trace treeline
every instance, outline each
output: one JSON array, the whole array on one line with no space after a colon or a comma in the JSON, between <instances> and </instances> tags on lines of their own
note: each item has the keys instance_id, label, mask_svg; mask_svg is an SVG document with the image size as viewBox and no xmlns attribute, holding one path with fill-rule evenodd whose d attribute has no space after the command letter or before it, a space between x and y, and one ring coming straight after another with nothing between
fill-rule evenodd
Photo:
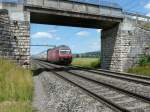
<instances>
[{"instance_id":1,"label":"treeline","mask_svg":"<svg viewBox=\"0 0 150 112\"><path fill-rule=\"evenodd\" d=\"M74 57L77 58L99 58L101 54L100 55L100 51L96 51L92 52L89 52L77 54L73 54Z\"/></svg>"}]
</instances>

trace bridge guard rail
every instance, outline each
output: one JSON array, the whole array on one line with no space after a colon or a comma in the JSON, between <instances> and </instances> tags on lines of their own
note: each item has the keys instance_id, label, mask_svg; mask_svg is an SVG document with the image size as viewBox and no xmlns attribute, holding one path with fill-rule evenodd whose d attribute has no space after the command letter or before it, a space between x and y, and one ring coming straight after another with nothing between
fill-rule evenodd
<instances>
[{"instance_id":1,"label":"bridge guard rail","mask_svg":"<svg viewBox=\"0 0 150 112\"><path fill-rule=\"evenodd\" d=\"M150 22L150 17L145 15L143 15L136 13L124 12L124 16L129 18L134 19L137 21L141 21Z\"/></svg>"}]
</instances>

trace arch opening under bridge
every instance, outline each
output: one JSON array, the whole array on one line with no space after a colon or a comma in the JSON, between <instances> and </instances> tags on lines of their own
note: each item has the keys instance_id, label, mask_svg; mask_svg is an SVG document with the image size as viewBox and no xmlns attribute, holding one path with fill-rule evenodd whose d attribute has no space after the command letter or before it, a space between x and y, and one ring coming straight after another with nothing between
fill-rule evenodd
<instances>
[{"instance_id":1,"label":"arch opening under bridge","mask_svg":"<svg viewBox=\"0 0 150 112\"><path fill-rule=\"evenodd\" d=\"M123 71L134 65L139 58L142 53L143 55L145 49L149 46L149 38L146 36L150 33L140 27L140 24L145 23L150 20L149 18L143 17L144 19L139 20L136 15L124 14L121 8L99 5L84 3L77 2L73 1L57 0L59 1L53 0L26 0L23 4L17 5L17 7L13 6L14 14L18 15L22 13L20 17L16 17L9 13L9 17L12 21L10 21L10 30L12 30L12 34L17 37L16 41L17 40L22 44L27 47L20 48L25 55L26 59L30 60L30 55L29 53L30 49L29 45L30 39L30 23L48 24L55 25L73 26L77 27L94 28L100 28L104 30L102 30L101 45L102 69L108 69L116 71ZM9 10L13 10L6 7L12 7L6 4L2 6ZM15 18L19 18L17 22L18 23L14 22ZM144 37L141 43L141 37ZM143 48L143 44L146 45Z\"/></svg>"}]
</instances>

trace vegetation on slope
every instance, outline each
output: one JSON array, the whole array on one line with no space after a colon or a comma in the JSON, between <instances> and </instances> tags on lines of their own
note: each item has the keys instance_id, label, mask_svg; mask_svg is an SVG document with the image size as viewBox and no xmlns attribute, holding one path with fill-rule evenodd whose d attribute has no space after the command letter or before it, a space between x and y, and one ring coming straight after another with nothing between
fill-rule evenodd
<instances>
[{"instance_id":1,"label":"vegetation on slope","mask_svg":"<svg viewBox=\"0 0 150 112\"><path fill-rule=\"evenodd\" d=\"M140 66L134 67L129 69L128 72L131 73L142 75L150 76L150 65L145 65L147 66Z\"/></svg>"},{"instance_id":2,"label":"vegetation on slope","mask_svg":"<svg viewBox=\"0 0 150 112\"><path fill-rule=\"evenodd\" d=\"M33 85L32 78L32 73L29 71L17 66L9 61L8 61L1 59L0 60L0 112L32 112L31 100L32 100Z\"/></svg>"},{"instance_id":3,"label":"vegetation on slope","mask_svg":"<svg viewBox=\"0 0 150 112\"><path fill-rule=\"evenodd\" d=\"M143 23L142 28L146 30L150 30L150 23L149 22L144 24Z\"/></svg>"},{"instance_id":4,"label":"vegetation on slope","mask_svg":"<svg viewBox=\"0 0 150 112\"><path fill-rule=\"evenodd\" d=\"M100 67L100 59L98 58L74 58L72 64L72 65L77 66L89 68L96 68Z\"/></svg>"},{"instance_id":5,"label":"vegetation on slope","mask_svg":"<svg viewBox=\"0 0 150 112\"><path fill-rule=\"evenodd\" d=\"M150 76L150 56L142 56L138 63L139 63L139 65L135 67L129 69L128 72L131 73L142 75Z\"/></svg>"}]
</instances>

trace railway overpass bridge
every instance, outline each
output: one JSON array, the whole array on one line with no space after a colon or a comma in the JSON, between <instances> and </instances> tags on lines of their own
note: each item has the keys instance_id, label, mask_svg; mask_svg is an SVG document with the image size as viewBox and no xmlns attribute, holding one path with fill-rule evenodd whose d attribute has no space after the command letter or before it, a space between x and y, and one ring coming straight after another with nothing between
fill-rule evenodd
<instances>
[{"instance_id":1,"label":"railway overpass bridge","mask_svg":"<svg viewBox=\"0 0 150 112\"><path fill-rule=\"evenodd\" d=\"M102 69L108 69L116 71L123 71L127 70L131 66L135 65L140 56L144 54L150 53L150 31L144 28L146 24L149 23L150 18L145 16L127 13L123 12L121 8L117 6L107 5L99 5L87 3L83 3L74 1L58 0L20 0L20 2L13 3L9 2L2 2L0 6L1 10L0 11L0 45L1 43L0 55L8 57L17 60L20 64L24 64L24 62L30 62L30 23L51 24L56 25L73 26L78 27L95 28L102 29L101 45L102 65L101 64Z\"/></svg>"}]
</instances>

